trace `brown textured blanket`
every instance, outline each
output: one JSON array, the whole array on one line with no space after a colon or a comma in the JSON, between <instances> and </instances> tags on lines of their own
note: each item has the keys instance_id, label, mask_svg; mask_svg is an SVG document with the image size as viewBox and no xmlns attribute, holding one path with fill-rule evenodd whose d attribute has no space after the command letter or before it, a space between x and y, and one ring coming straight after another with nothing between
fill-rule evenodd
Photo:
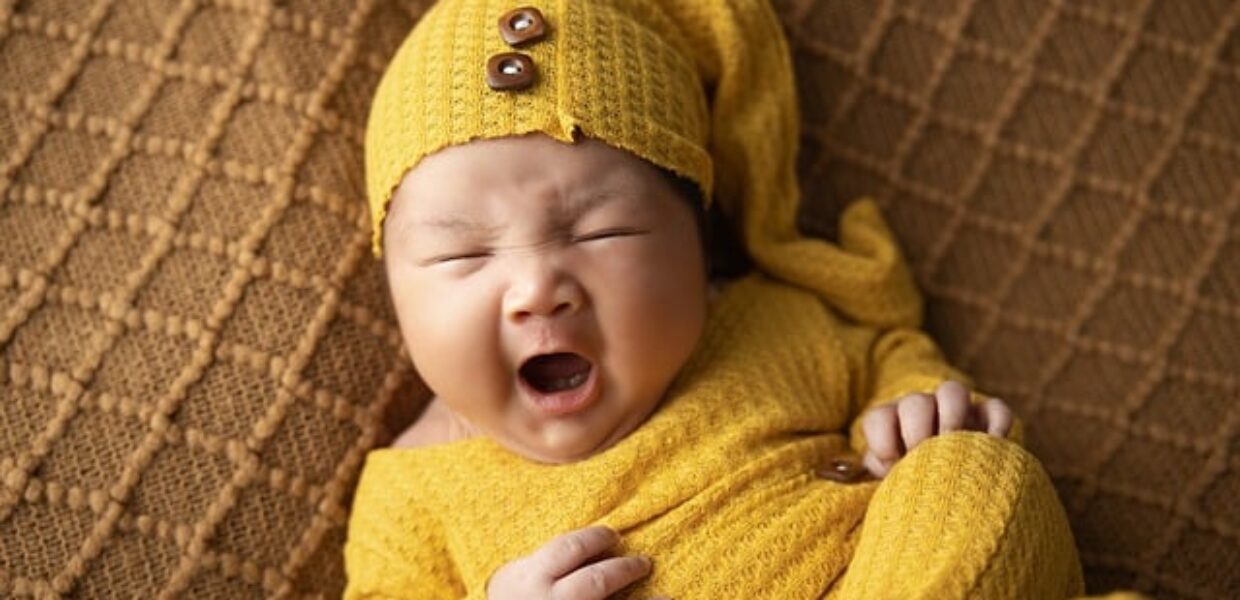
<instances>
[{"instance_id":1,"label":"brown textured blanket","mask_svg":"<svg viewBox=\"0 0 1240 600\"><path fill-rule=\"evenodd\" d=\"M279 595L336 598L344 584L340 556L350 496L363 455L412 419L427 396L402 356L379 265L369 255L362 186L361 139L370 95L390 54L429 2L386 0L0 0L0 596L243 598ZM803 113L803 227L829 237L839 208L858 195L875 195L899 235L930 300L930 327L953 361L1023 414L1029 447L1045 462L1070 512L1091 593L1129 586L1167 599L1240 597L1240 232L1240 1L1123 1L777 0L794 47Z\"/></svg>"}]
</instances>

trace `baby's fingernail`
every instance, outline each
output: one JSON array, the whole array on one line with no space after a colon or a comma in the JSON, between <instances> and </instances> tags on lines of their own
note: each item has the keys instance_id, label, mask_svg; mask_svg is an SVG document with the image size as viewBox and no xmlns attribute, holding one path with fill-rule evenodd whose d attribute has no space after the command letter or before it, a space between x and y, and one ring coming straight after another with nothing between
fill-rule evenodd
<instances>
[{"instance_id":1,"label":"baby's fingernail","mask_svg":"<svg viewBox=\"0 0 1240 600\"><path fill-rule=\"evenodd\" d=\"M619 541L619 534L614 530L609 527L605 526L597 526L598 531L605 539L610 540L614 543L615 542Z\"/></svg>"},{"instance_id":2,"label":"baby's fingernail","mask_svg":"<svg viewBox=\"0 0 1240 600\"><path fill-rule=\"evenodd\" d=\"M636 560L636 567L640 573L644 576L650 574L652 571L652 567L650 559L648 557L635 555L631 557Z\"/></svg>"}]
</instances>

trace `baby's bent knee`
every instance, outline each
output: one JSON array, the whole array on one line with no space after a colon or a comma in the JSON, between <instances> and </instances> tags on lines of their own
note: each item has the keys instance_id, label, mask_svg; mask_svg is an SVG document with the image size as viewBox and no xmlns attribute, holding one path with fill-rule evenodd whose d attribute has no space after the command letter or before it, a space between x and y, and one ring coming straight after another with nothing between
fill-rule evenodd
<instances>
[{"instance_id":1,"label":"baby's bent knee","mask_svg":"<svg viewBox=\"0 0 1240 600\"><path fill-rule=\"evenodd\" d=\"M959 431L938 435L927 439L917 446L895 465L888 478L929 478L940 481L949 481L979 489L1010 493L1054 494L1053 486L1041 463L1023 447L1011 440L973 431Z\"/></svg>"}]
</instances>

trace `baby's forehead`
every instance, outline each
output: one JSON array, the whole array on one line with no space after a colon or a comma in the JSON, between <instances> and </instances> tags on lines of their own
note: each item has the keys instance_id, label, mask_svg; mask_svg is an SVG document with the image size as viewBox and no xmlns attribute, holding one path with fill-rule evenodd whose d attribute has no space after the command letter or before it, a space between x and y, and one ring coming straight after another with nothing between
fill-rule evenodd
<instances>
[{"instance_id":1,"label":"baby's forehead","mask_svg":"<svg viewBox=\"0 0 1240 600\"><path fill-rule=\"evenodd\" d=\"M522 194L520 190L504 189L501 193L481 188L476 197L460 196L432 196L409 197L404 214L395 211L391 217L401 229L431 227L452 230L466 229L459 224L490 222L500 224L517 220L534 220L550 223L568 224L584 216L598 211L636 213L652 208L654 199L642 189L622 184L598 184L580 186L554 192L545 190L540 193Z\"/></svg>"},{"instance_id":2,"label":"baby's forehead","mask_svg":"<svg viewBox=\"0 0 1240 600\"><path fill-rule=\"evenodd\" d=\"M496 177L535 177L558 174L564 182L589 184L603 178L628 177L638 179L651 176L659 169L644 159L630 152L591 138L583 138L574 143L565 143L540 133L526 135L474 140L446 147L425 157L406 174L402 181L443 178L449 174L458 175L469 174L474 177L461 183L484 183Z\"/></svg>"},{"instance_id":3,"label":"baby's forehead","mask_svg":"<svg viewBox=\"0 0 1240 600\"><path fill-rule=\"evenodd\" d=\"M450 209L494 196L509 198L517 196L547 199L540 209L549 212L562 209L561 204L575 205L594 202L599 196L615 199L625 196L644 197L661 187L663 177L660 169L625 152L616 151L590 156L566 156L567 150L533 146L525 153L517 145L471 144L449 149L425 159L406 174L393 197L390 216L395 217L408 205L430 210Z\"/></svg>"}]
</instances>

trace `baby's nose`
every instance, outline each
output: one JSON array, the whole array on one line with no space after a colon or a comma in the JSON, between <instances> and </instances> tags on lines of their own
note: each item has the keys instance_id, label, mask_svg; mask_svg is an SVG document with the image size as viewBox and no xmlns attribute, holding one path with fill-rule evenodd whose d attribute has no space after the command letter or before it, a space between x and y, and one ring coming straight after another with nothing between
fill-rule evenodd
<instances>
[{"instance_id":1,"label":"baby's nose","mask_svg":"<svg viewBox=\"0 0 1240 600\"><path fill-rule=\"evenodd\" d=\"M546 268L537 268L514 274L512 283L504 297L504 313L510 320L521 321L533 316L551 317L564 316L574 313L581 308L585 300L585 294L579 282L569 274Z\"/></svg>"}]
</instances>

